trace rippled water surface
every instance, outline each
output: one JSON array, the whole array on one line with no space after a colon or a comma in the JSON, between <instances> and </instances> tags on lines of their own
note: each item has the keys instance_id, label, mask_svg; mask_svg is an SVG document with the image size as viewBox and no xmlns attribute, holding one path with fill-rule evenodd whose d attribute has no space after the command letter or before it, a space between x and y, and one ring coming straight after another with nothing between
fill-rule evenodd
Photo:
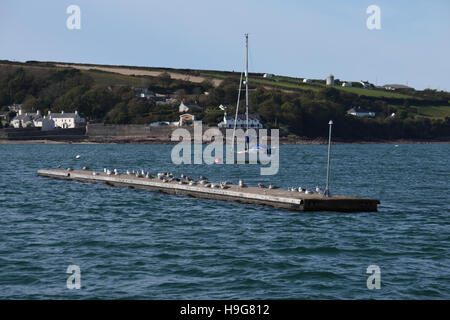
<instances>
[{"instance_id":1,"label":"rippled water surface","mask_svg":"<svg viewBox=\"0 0 450 320\"><path fill-rule=\"evenodd\" d=\"M378 213L301 213L266 207L161 194L145 191L63 181L37 177L36 172L39 168L74 167L133 169L144 168L153 172L166 171L193 176L205 175L211 180L229 180L235 182L240 178L249 184L274 183L284 187L301 185L311 188L319 183L323 188L326 171L326 146L280 146L280 172L274 176L259 176L259 165L173 165L170 160L171 145L0 145L0 298L23 299L55 298L60 299L96 298L181 299L261 299L437 299L450 298L450 224L449 167L450 145L337 145L333 147L331 189L333 193L378 198L381 202ZM81 267L81 290L66 289L66 269L71 263ZM373 263L381 268L381 290L368 290L366 268Z\"/></svg>"}]
</instances>

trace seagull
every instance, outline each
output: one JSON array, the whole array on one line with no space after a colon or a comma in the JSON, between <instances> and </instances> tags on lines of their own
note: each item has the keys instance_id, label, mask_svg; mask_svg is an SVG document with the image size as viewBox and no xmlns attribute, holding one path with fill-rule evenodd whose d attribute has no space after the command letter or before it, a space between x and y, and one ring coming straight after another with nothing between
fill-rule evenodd
<instances>
[{"instance_id":1,"label":"seagull","mask_svg":"<svg viewBox=\"0 0 450 320\"><path fill-rule=\"evenodd\" d=\"M190 181L189 184L190 186L194 186L198 184L194 181Z\"/></svg>"},{"instance_id":2,"label":"seagull","mask_svg":"<svg viewBox=\"0 0 450 320\"><path fill-rule=\"evenodd\" d=\"M260 188L268 188L263 184L259 183L258 186Z\"/></svg>"},{"instance_id":3,"label":"seagull","mask_svg":"<svg viewBox=\"0 0 450 320\"><path fill-rule=\"evenodd\" d=\"M244 188L248 187L246 186L248 185L244 184L242 180L239 180L239 187Z\"/></svg>"},{"instance_id":4,"label":"seagull","mask_svg":"<svg viewBox=\"0 0 450 320\"><path fill-rule=\"evenodd\" d=\"M301 187L298 187L298 192L303 193L307 190Z\"/></svg>"},{"instance_id":5,"label":"seagull","mask_svg":"<svg viewBox=\"0 0 450 320\"><path fill-rule=\"evenodd\" d=\"M313 192L309 190L305 190L305 194L313 194Z\"/></svg>"},{"instance_id":6,"label":"seagull","mask_svg":"<svg viewBox=\"0 0 450 320\"><path fill-rule=\"evenodd\" d=\"M200 180L200 184L202 185L206 185L208 183L207 180L202 180L204 179Z\"/></svg>"},{"instance_id":7,"label":"seagull","mask_svg":"<svg viewBox=\"0 0 450 320\"><path fill-rule=\"evenodd\" d=\"M128 170L126 170L126 174L129 175L130 175L130 171Z\"/></svg>"},{"instance_id":8,"label":"seagull","mask_svg":"<svg viewBox=\"0 0 450 320\"><path fill-rule=\"evenodd\" d=\"M67 168L67 171L72 171L72 168Z\"/></svg>"},{"instance_id":9,"label":"seagull","mask_svg":"<svg viewBox=\"0 0 450 320\"><path fill-rule=\"evenodd\" d=\"M200 176L200 180L209 180L204 176Z\"/></svg>"},{"instance_id":10,"label":"seagull","mask_svg":"<svg viewBox=\"0 0 450 320\"><path fill-rule=\"evenodd\" d=\"M85 166L81 169L83 170L87 170L88 168L89 167Z\"/></svg>"},{"instance_id":11,"label":"seagull","mask_svg":"<svg viewBox=\"0 0 450 320\"><path fill-rule=\"evenodd\" d=\"M278 187L274 185L270 184L269 187L269 189L278 189Z\"/></svg>"},{"instance_id":12,"label":"seagull","mask_svg":"<svg viewBox=\"0 0 450 320\"><path fill-rule=\"evenodd\" d=\"M105 168L103 169L104 173L107 173L107 169Z\"/></svg>"},{"instance_id":13,"label":"seagull","mask_svg":"<svg viewBox=\"0 0 450 320\"><path fill-rule=\"evenodd\" d=\"M82 156L79 155L76 155L75 158L78 159Z\"/></svg>"},{"instance_id":14,"label":"seagull","mask_svg":"<svg viewBox=\"0 0 450 320\"><path fill-rule=\"evenodd\" d=\"M317 186L316 185L315 189L318 194L322 194L323 193L321 189Z\"/></svg>"},{"instance_id":15,"label":"seagull","mask_svg":"<svg viewBox=\"0 0 450 320\"><path fill-rule=\"evenodd\" d=\"M116 169L114 169L114 173L115 175L119 175L119 171Z\"/></svg>"},{"instance_id":16,"label":"seagull","mask_svg":"<svg viewBox=\"0 0 450 320\"><path fill-rule=\"evenodd\" d=\"M182 180L181 181L180 179L179 184L182 185L186 184L186 182Z\"/></svg>"},{"instance_id":17,"label":"seagull","mask_svg":"<svg viewBox=\"0 0 450 320\"><path fill-rule=\"evenodd\" d=\"M106 175L111 175L111 171L109 170L108 169L106 173L108 174Z\"/></svg>"},{"instance_id":18,"label":"seagull","mask_svg":"<svg viewBox=\"0 0 450 320\"><path fill-rule=\"evenodd\" d=\"M93 177L94 176L98 175L98 173L96 172L92 172Z\"/></svg>"},{"instance_id":19,"label":"seagull","mask_svg":"<svg viewBox=\"0 0 450 320\"><path fill-rule=\"evenodd\" d=\"M141 175L144 176L145 176L145 172L142 168L141 170Z\"/></svg>"},{"instance_id":20,"label":"seagull","mask_svg":"<svg viewBox=\"0 0 450 320\"><path fill-rule=\"evenodd\" d=\"M206 183L204 186L208 188L212 185L210 183Z\"/></svg>"},{"instance_id":21,"label":"seagull","mask_svg":"<svg viewBox=\"0 0 450 320\"><path fill-rule=\"evenodd\" d=\"M57 165L57 168L61 168L61 165Z\"/></svg>"},{"instance_id":22,"label":"seagull","mask_svg":"<svg viewBox=\"0 0 450 320\"><path fill-rule=\"evenodd\" d=\"M181 178L184 179L187 177L183 174L181 174Z\"/></svg>"}]
</instances>

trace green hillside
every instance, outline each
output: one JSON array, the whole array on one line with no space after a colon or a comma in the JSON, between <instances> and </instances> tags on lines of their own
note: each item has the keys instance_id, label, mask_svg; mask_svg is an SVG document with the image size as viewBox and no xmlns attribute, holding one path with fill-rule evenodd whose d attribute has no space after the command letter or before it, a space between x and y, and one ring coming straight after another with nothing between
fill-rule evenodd
<instances>
[{"instance_id":1,"label":"green hillside","mask_svg":"<svg viewBox=\"0 0 450 320\"><path fill-rule=\"evenodd\" d=\"M0 107L3 113L8 111L7 105L22 104L25 111L48 110L78 111L89 120L111 123L148 123L156 121L178 121L178 105L181 100L198 105L189 112L210 125L216 125L224 115L217 107L221 104L236 105L240 73L223 71L77 64L50 62L31 62L23 63L0 61ZM368 89L355 87L325 86L322 80L315 80L310 84L302 83L300 78L277 76L265 79L262 74L250 73L250 111L259 115L266 128L282 128L282 132L309 137L325 136L329 118L337 124L335 134L346 139L383 139L416 138L424 139L450 137L450 93L434 90L395 92L378 89ZM133 87L146 88L151 92L169 96L179 101L169 104L160 104L151 99L139 99ZM354 117L346 114L347 109L357 106L375 112L377 117L371 119Z\"/></svg>"}]
</instances>

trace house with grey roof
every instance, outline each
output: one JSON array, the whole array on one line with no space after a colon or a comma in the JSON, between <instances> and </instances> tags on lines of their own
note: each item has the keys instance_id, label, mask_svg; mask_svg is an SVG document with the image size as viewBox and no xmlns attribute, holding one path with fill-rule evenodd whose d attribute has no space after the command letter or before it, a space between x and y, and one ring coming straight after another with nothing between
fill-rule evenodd
<instances>
[{"instance_id":1,"label":"house with grey roof","mask_svg":"<svg viewBox=\"0 0 450 320\"><path fill-rule=\"evenodd\" d=\"M49 117L54 121L56 129L57 128L72 128L81 127L85 125L85 119L79 116L78 111L76 111L72 113L64 113L66 112L62 111L59 113L53 113L50 111L48 111L48 117Z\"/></svg>"},{"instance_id":2,"label":"house with grey roof","mask_svg":"<svg viewBox=\"0 0 450 320\"><path fill-rule=\"evenodd\" d=\"M14 128L18 128L35 127L40 128L45 131L47 130L51 130L55 128L55 124L51 117L43 116L39 110L35 113L23 113L20 108L17 115L12 119L10 123Z\"/></svg>"},{"instance_id":3,"label":"house with grey roof","mask_svg":"<svg viewBox=\"0 0 450 320\"><path fill-rule=\"evenodd\" d=\"M219 129L220 128L234 128L236 117L235 115L228 115L225 111L223 121L218 124ZM259 128L257 129L263 128L263 126L260 122L259 116L255 114L249 114L248 121L248 127L251 128ZM244 114L238 114L236 124L236 128L246 128L247 122L246 115Z\"/></svg>"},{"instance_id":4,"label":"house with grey roof","mask_svg":"<svg viewBox=\"0 0 450 320\"><path fill-rule=\"evenodd\" d=\"M347 114L354 116L361 117L369 117L374 118L375 116L375 112L365 110L359 106L358 107L354 107L348 110L347 109Z\"/></svg>"},{"instance_id":5,"label":"house with grey roof","mask_svg":"<svg viewBox=\"0 0 450 320\"><path fill-rule=\"evenodd\" d=\"M392 91L410 90L414 90L414 88L405 85L397 84L387 84L383 86L384 89Z\"/></svg>"}]
</instances>

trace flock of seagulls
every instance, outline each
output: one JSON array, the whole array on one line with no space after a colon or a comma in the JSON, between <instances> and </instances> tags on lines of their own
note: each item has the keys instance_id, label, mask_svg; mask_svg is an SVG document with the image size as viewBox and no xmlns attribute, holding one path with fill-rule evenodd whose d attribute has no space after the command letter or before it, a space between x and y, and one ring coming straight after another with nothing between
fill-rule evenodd
<instances>
[{"instance_id":1,"label":"flock of seagulls","mask_svg":"<svg viewBox=\"0 0 450 320\"><path fill-rule=\"evenodd\" d=\"M232 183L227 181L214 183L209 181L205 176L201 175L198 180L196 180L183 174L180 175L180 178L176 177L170 172L157 172L156 178L166 183L171 182L176 182L181 185L195 186L199 185L207 188L228 189ZM128 170L124 171L124 175L133 175L138 178L154 179L155 177L149 172L142 169L140 170ZM315 186L315 191L300 187L290 187L286 190L293 192L297 192L305 194L318 194L323 195L324 191L319 188L319 186ZM122 173L117 169L109 170L111 169L104 168L103 173L109 176L114 175L118 176ZM278 186L271 184L267 186L261 183L258 183L257 187L261 189L278 189ZM237 186L240 188L246 188L249 186L244 183L242 179L240 179ZM91 175L96 176L100 173L94 171ZM84 166L81 170L88 170L88 166ZM73 171L73 168L67 168L66 171ZM61 164L56 167L61 169Z\"/></svg>"},{"instance_id":2,"label":"flock of seagulls","mask_svg":"<svg viewBox=\"0 0 450 320\"><path fill-rule=\"evenodd\" d=\"M324 193L317 185L315 188L315 191L311 190L301 187L290 187L286 190L293 192L297 192L307 194L318 194L323 195Z\"/></svg>"}]
</instances>

